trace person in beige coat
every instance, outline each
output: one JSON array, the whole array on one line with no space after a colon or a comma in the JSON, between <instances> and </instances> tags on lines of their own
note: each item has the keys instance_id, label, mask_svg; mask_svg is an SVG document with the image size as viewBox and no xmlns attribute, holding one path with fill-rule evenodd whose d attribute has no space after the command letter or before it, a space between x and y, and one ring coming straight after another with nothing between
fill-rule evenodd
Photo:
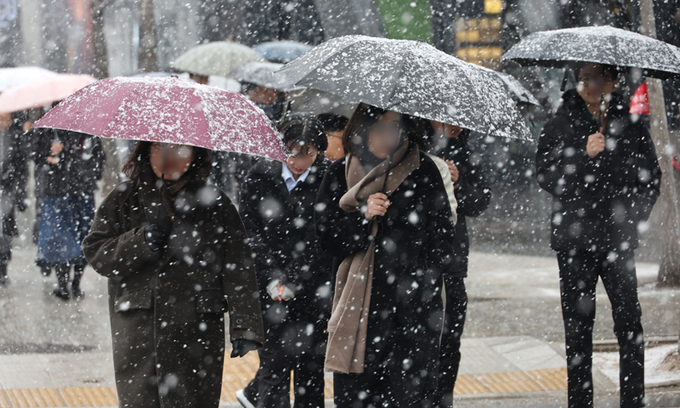
<instances>
[{"instance_id":1,"label":"person in beige coat","mask_svg":"<svg viewBox=\"0 0 680 408\"><path fill-rule=\"evenodd\" d=\"M224 314L229 312L229 332L233 347L232 357L243 355L263 344L263 332L256 277L246 233L237 211L224 192L205 182L212 167L207 150L186 146L139 142L124 170L130 179L113 190L98 209L90 233L83 242L84 255L97 273L108 278L108 287L115 376L120 407L215 407L219 405L225 349Z\"/></svg>"}]
</instances>

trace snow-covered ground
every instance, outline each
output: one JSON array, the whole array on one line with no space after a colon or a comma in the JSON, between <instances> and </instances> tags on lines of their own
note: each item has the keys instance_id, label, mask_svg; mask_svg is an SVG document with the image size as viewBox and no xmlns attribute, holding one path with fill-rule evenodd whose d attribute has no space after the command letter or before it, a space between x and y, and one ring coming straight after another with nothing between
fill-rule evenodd
<instances>
[{"instance_id":1,"label":"snow-covered ground","mask_svg":"<svg viewBox=\"0 0 680 408\"><path fill-rule=\"evenodd\" d=\"M663 345L651 348L645 349L645 383L647 387L656 387L680 384L680 357L677 344ZM600 370L603 373L617 385L619 382L619 356L618 352L605 352L601 353L594 353L593 358L593 362Z\"/></svg>"}]
</instances>

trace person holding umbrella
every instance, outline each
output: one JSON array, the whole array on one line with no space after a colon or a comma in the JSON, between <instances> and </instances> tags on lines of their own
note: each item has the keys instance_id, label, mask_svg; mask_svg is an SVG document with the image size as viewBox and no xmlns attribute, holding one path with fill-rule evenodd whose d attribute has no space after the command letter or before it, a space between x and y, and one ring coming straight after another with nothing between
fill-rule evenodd
<instances>
[{"instance_id":1,"label":"person holding umbrella","mask_svg":"<svg viewBox=\"0 0 680 408\"><path fill-rule=\"evenodd\" d=\"M206 182L211 166L208 150L223 150L260 155L277 160L286 160L288 152L265 116L240 94L173 78L108 78L86 87L53 109L35 125L39 128L66 129L101 137L138 139L137 146L124 168L129 180L114 189L98 209L90 233L83 242L84 255L96 272L108 278L109 304L113 344L113 359L120 406L218 407L220 397L225 349L224 314L229 312L229 337L233 346L231 357L241 357L260 346L264 340L256 276L246 231L235 207L222 191Z\"/></svg>"},{"instance_id":2,"label":"person holding umbrella","mask_svg":"<svg viewBox=\"0 0 680 408\"><path fill-rule=\"evenodd\" d=\"M329 340L326 357L326 370L334 372L334 398L337 407L380 406L384 404L407 407L432 406L437 380L442 314L442 275L452 266L454 217L444 181L437 164L417 146L416 139L422 136L422 125L417 118L361 103L348 123L344 138L346 157L333 163L322 183L317 200L316 228L322 249L343 261L337 271L332 315L328 326Z\"/></svg>"},{"instance_id":3,"label":"person holding umbrella","mask_svg":"<svg viewBox=\"0 0 680 408\"><path fill-rule=\"evenodd\" d=\"M582 63L576 66L577 88L564 93L561 104L554 117L545 124L538 145L536 160L538 184L553 196L551 248L556 251L560 274L561 303L564 323L568 377L569 408L593 407L592 354L592 334L595 315L596 283L601 278L612 306L614 329L620 348L620 395L622 407L644 407L644 341L633 251L638 247L638 226L647 219L658 196L661 174L652 140L644 124L631 119L628 106L615 90L617 71L611 66L594 63Z\"/></svg>"}]
</instances>

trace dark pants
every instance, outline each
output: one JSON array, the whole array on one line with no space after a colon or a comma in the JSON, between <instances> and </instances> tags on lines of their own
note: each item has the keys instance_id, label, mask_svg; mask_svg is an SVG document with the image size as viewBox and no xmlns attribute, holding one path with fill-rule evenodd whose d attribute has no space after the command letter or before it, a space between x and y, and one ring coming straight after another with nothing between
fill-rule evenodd
<instances>
[{"instance_id":1,"label":"dark pants","mask_svg":"<svg viewBox=\"0 0 680 408\"><path fill-rule=\"evenodd\" d=\"M468 300L464 281L464 277L444 277L446 299L444 321L440 349L440 370L437 395L435 400L438 406L443 407L453 407L453 393L458 373L460 363L461 355L460 349L461 345L461 337L463 332L466 314Z\"/></svg>"},{"instance_id":2,"label":"dark pants","mask_svg":"<svg viewBox=\"0 0 680 408\"><path fill-rule=\"evenodd\" d=\"M348 374L334 374L334 400L336 408L385 407L432 407L437 384L439 361L439 339L441 331L441 303L434 302L430 310L413 305L411 317L398 316L397 308L370 306L375 310L369 318L364 368L364 373ZM417 313L420 317L418 323L412 319Z\"/></svg>"},{"instance_id":3,"label":"dark pants","mask_svg":"<svg viewBox=\"0 0 680 408\"><path fill-rule=\"evenodd\" d=\"M644 390L644 339L641 321L641 310L637 295L637 281L633 251L628 251L615 253L579 251L557 253L560 275L560 282L563 317L564 322L568 373L568 392L569 408L584 408L593 407L592 357L592 334L596 308L596 283L601 278L611 303L615 334L620 348L620 372L621 408L634 408L643 406Z\"/></svg>"},{"instance_id":4,"label":"dark pants","mask_svg":"<svg viewBox=\"0 0 680 408\"><path fill-rule=\"evenodd\" d=\"M290 408L290 395L291 373L294 369L294 408L315 408L324 406L324 364L327 336L326 332L327 320L317 319L313 309L305 308L303 304L286 304L263 299L265 310L263 316L265 331L265 343L259 351L260 365L255 377L244 390L245 396L259 408Z\"/></svg>"}]
</instances>

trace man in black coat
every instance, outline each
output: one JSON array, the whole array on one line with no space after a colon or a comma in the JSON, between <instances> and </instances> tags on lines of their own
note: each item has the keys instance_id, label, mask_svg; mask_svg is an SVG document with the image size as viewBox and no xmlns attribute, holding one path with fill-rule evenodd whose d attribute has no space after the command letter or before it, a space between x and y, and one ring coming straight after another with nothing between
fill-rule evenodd
<instances>
[{"instance_id":1,"label":"man in black coat","mask_svg":"<svg viewBox=\"0 0 680 408\"><path fill-rule=\"evenodd\" d=\"M320 250L315 233L314 220L314 205L318 189L328 166L324 153L327 146L326 136L319 121L313 116L292 115L281 124L284 140L294 154L287 164L261 160L247 174L240 199L240 213L249 235L257 272L265 330L265 344L259 352L260 366L255 379L243 390L236 394L243 406L289 407L290 371L295 369L295 407L315 407L324 405L324 386L323 369L326 339L326 327L330 312L331 298L330 280L332 259Z\"/></svg>"},{"instance_id":2,"label":"man in black coat","mask_svg":"<svg viewBox=\"0 0 680 408\"><path fill-rule=\"evenodd\" d=\"M576 71L579 82L578 90L567 91L563 96L561 105L553 118L546 123L539 141L536 162L539 185L553 196L551 248L557 252L560 273L562 306L565 328L568 375L569 408L593 407L592 356L592 334L595 312L595 292L597 281L601 277L612 305L614 328L620 348L621 407L643 407L644 389L644 343L633 251L638 247L638 226L647 220L658 195L661 174L653 144L647 129L641 122L632 120L628 105L614 92L613 69L597 64L586 64Z\"/></svg>"},{"instance_id":3,"label":"man in black coat","mask_svg":"<svg viewBox=\"0 0 680 408\"><path fill-rule=\"evenodd\" d=\"M468 302L464 280L467 276L469 248L469 239L465 217L478 217L488 206L492 195L481 166L472 159L472 153L468 142L470 131L459 127L432 122L436 134L435 139L431 144L431 153L446 160L449 164L457 205L457 220L455 228L453 262L444 275L446 301L444 322L440 350L440 367L437 402L442 407L449 407L453 405L453 394L461 358L460 349Z\"/></svg>"}]
</instances>

